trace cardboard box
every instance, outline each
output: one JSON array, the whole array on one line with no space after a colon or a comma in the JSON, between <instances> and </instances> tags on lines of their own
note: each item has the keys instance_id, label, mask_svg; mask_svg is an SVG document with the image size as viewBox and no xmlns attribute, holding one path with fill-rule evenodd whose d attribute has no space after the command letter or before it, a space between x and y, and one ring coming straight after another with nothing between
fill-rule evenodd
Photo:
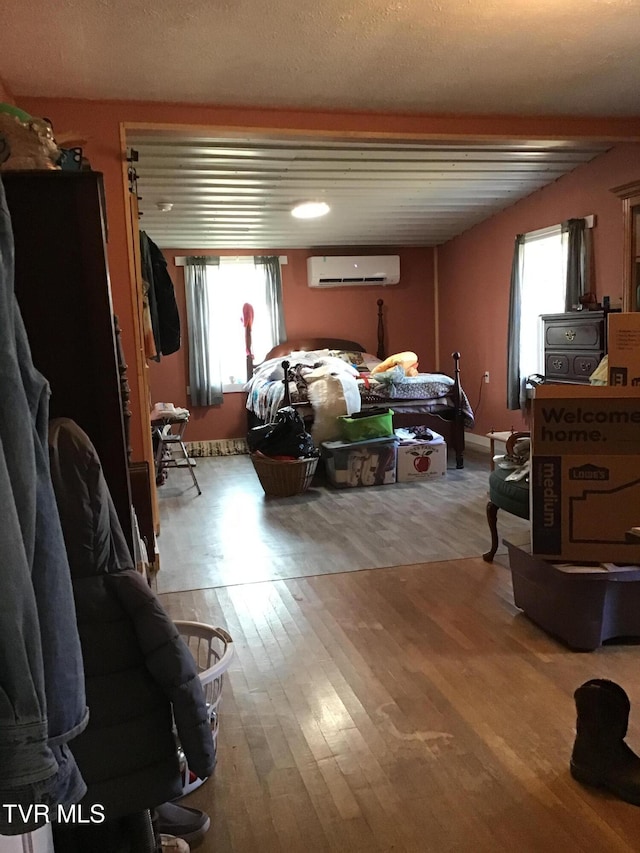
<instances>
[{"instance_id":1,"label":"cardboard box","mask_svg":"<svg viewBox=\"0 0 640 853\"><path fill-rule=\"evenodd\" d=\"M629 535L630 528L640 525L640 393L621 388L572 385L541 385L534 391L531 472L531 534L533 555L552 559L640 563L640 539Z\"/></svg>"},{"instance_id":2,"label":"cardboard box","mask_svg":"<svg viewBox=\"0 0 640 853\"><path fill-rule=\"evenodd\" d=\"M608 315L608 358L609 386L637 388L640 393L640 312L614 313Z\"/></svg>"},{"instance_id":3,"label":"cardboard box","mask_svg":"<svg viewBox=\"0 0 640 853\"><path fill-rule=\"evenodd\" d=\"M442 437L434 435L434 439L430 441L422 440L401 440L398 447L397 470L397 482L415 482L438 478L446 474L447 466L447 446Z\"/></svg>"},{"instance_id":4,"label":"cardboard box","mask_svg":"<svg viewBox=\"0 0 640 853\"><path fill-rule=\"evenodd\" d=\"M339 441L325 442L321 443L321 456L324 460L328 479L331 484L338 487L350 487L384 485L396 482L397 449L397 440L394 436L358 442L345 442Z\"/></svg>"}]
</instances>

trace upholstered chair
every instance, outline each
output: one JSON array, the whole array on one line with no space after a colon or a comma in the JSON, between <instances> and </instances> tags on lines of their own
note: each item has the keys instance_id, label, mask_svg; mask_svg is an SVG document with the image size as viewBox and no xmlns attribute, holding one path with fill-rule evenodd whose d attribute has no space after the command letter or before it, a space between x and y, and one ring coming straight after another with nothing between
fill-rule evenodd
<instances>
[{"instance_id":1,"label":"upholstered chair","mask_svg":"<svg viewBox=\"0 0 640 853\"><path fill-rule=\"evenodd\" d=\"M485 561L492 562L498 547L497 514L499 509L529 520L529 482L527 477L517 480L506 480L513 470L498 466L491 472L489 479L489 501L486 509L488 522L491 535L491 548L482 556ZM513 456L516 443L519 439L531 437L529 432L514 432L506 442L506 456Z\"/></svg>"}]
</instances>

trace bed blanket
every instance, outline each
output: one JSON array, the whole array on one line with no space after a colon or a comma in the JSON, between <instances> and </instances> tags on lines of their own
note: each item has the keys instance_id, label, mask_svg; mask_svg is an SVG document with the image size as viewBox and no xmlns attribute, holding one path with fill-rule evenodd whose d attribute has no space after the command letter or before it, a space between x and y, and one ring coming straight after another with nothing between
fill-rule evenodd
<instances>
[{"instance_id":1,"label":"bed blanket","mask_svg":"<svg viewBox=\"0 0 640 853\"><path fill-rule=\"evenodd\" d=\"M360 373L353 367L345 362L333 357L326 351L292 353L289 357L289 388L292 402L311 402L307 377L316 369L321 367L331 373L335 372L346 382L355 382L362 404L386 404L393 408L394 402L405 411L431 412L445 418L453 417L454 407L453 393L454 379L441 373L422 373L408 378L400 367L374 375ZM282 357L263 362L257 369L253 377L244 387L247 392L247 408L265 422L273 420L276 412L283 404L284 395L282 361ZM466 394L462 389L461 398L465 427L472 428L474 424L474 414Z\"/></svg>"}]
</instances>

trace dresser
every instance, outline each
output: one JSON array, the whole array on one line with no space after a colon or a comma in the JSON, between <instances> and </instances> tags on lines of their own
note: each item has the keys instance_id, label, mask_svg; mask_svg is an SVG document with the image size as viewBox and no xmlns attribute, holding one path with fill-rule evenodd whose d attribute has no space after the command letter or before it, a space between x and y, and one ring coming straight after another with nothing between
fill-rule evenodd
<instances>
[{"instance_id":1,"label":"dresser","mask_svg":"<svg viewBox=\"0 0 640 853\"><path fill-rule=\"evenodd\" d=\"M544 339L544 369L546 380L566 383L589 384L589 378L596 368L606 352L606 320L604 311L584 311L542 315Z\"/></svg>"}]
</instances>

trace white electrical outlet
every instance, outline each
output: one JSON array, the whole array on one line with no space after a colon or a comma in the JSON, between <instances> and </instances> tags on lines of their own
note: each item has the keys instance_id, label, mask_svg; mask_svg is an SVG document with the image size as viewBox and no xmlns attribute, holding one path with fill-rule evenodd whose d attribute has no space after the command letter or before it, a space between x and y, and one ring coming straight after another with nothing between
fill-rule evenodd
<instances>
[{"instance_id":1,"label":"white electrical outlet","mask_svg":"<svg viewBox=\"0 0 640 853\"><path fill-rule=\"evenodd\" d=\"M484 382L487 384L488 384L490 380L490 376L489 371L485 371L483 375Z\"/></svg>"}]
</instances>

